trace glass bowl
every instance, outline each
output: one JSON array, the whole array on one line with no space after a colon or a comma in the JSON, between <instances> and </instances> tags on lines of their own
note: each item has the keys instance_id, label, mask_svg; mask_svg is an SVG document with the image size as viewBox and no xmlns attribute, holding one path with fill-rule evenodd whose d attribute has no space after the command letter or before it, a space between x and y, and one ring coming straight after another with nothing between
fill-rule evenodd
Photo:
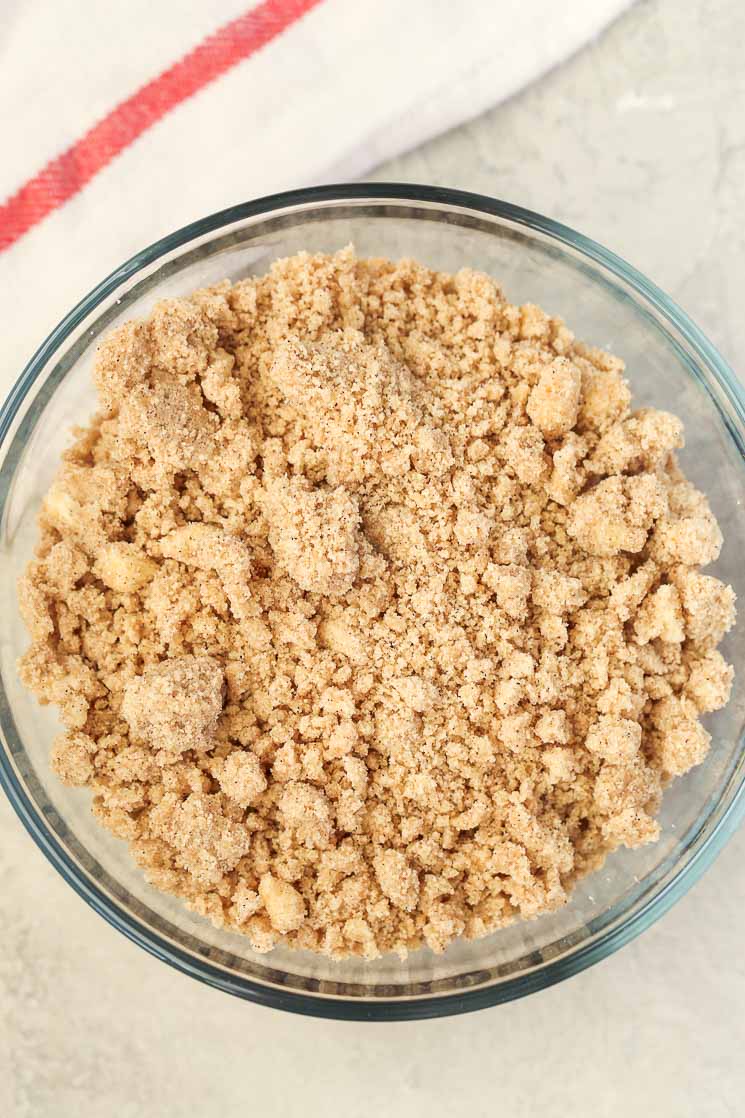
<instances>
[{"instance_id":1,"label":"glass bowl","mask_svg":"<svg viewBox=\"0 0 745 1118\"><path fill-rule=\"evenodd\" d=\"M742 388L713 346L663 292L615 255L564 226L510 204L450 190L405 185L363 184L292 192L244 204L203 219L159 241L122 265L71 311L33 356L0 412L0 585L3 594L0 782L29 833L67 882L112 925L162 960L211 985L257 1002L301 1013L351 1019L403 1019L464 1012L519 997L575 974L625 944L667 910L696 880L730 836L745 812L742 736L745 690L739 671L730 705L707 720L714 742L705 763L668 787L661 812L662 838L655 845L612 855L602 869L579 884L564 910L506 928L483 940L457 943L439 957L421 949L404 962L389 956L375 962L337 961L280 948L263 957L252 952L245 937L217 930L174 899L147 886L124 846L93 820L87 790L63 788L47 766L50 742L58 728L54 711L40 708L18 682L15 663L27 642L15 599L15 581L33 552L36 511L57 467L70 427L92 413L91 359L101 333L126 318L145 314L155 301L221 280L264 272L274 259L302 249L332 251L352 241L360 255L412 256L440 270L476 267L500 279L511 301L531 301L563 316L578 336L624 357L636 402L673 409L686 423L688 443L682 459L688 475L708 493L726 540L715 572L745 596L745 517L743 513L745 416ZM744 624L729 634L722 651L737 666L743 663Z\"/></svg>"}]
</instances>

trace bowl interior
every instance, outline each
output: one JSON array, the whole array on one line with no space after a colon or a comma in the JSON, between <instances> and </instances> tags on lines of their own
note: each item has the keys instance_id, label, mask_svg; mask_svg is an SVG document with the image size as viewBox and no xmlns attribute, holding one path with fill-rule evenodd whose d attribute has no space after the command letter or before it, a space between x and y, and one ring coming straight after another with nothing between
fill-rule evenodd
<instances>
[{"instance_id":1,"label":"bowl interior","mask_svg":"<svg viewBox=\"0 0 745 1118\"><path fill-rule=\"evenodd\" d=\"M745 594L742 556L745 552L743 426L736 408L695 343L634 282L588 254L581 239L562 241L548 223L531 222L515 212L485 213L467 206L415 200L345 198L290 205L267 212L243 213L213 230L198 230L186 243L167 246L156 259L144 258L86 308L49 355L34 367L35 376L11 421L0 469L0 588L2 607L0 719L11 769L32 824L68 862L66 873L98 897L98 904L164 957L172 952L227 977L239 992L245 981L328 999L331 1014L338 999L421 1000L487 986L508 989L513 980L540 975L551 961L565 959L653 918L649 901L681 890L681 871L692 865L734 796L741 774L741 746L745 693L738 673L730 706L706 720L714 741L707 762L668 788L661 812L662 837L656 845L614 854L602 870L582 882L563 911L518 924L481 941L456 944L440 958L423 949L404 962L390 956L376 962L336 961L279 948L266 957L255 954L242 936L218 931L179 902L148 887L121 843L92 820L88 791L64 788L47 767L50 743L59 727L53 710L41 709L17 681L15 662L28 643L15 598L15 580L34 551L36 513L69 439L69 427L85 420L96 406L91 381L92 355L101 332L126 319L145 314L159 298L186 293L216 281L265 272L273 259L302 250L333 251L352 241L359 255L412 256L438 269L477 268L498 278L512 302L531 301L563 316L576 335L624 357L636 404L650 404L674 411L685 421L687 442L681 461L689 477L707 492L726 538L722 556L710 570ZM722 652L737 666L743 662L745 626L740 625L726 639Z\"/></svg>"}]
</instances>

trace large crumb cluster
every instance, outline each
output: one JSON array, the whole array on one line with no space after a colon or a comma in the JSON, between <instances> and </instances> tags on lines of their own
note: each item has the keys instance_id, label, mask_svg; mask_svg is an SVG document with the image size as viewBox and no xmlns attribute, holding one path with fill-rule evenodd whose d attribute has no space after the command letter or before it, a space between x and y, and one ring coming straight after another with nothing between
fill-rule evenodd
<instances>
[{"instance_id":1,"label":"large crumb cluster","mask_svg":"<svg viewBox=\"0 0 745 1118\"><path fill-rule=\"evenodd\" d=\"M269 274L160 303L149 318L116 329L99 349L95 374L101 411L75 441L42 508L39 553L22 580L20 601L32 638L20 674L41 700L58 705L66 730L53 745L52 765L63 782L91 786L96 817L126 842L150 881L218 924L245 933L259 952L281 942L339 957L446 945L561 906L573 884L616 848L654 841L660 830L654 818L665 781L703 761L710 740L698 717L727 703L733 673L715 647L734 619L733 590L698 569L718 557L722 537L706 502L675 465L683 431L675 416L650 409L632 410L620 360L576 341L564 324L532 305L511 306L494 280L472 271L438 274L413 261L359 260L347 249L333 256L301 255L275 263Z\"/></svg>"}]
</instances>

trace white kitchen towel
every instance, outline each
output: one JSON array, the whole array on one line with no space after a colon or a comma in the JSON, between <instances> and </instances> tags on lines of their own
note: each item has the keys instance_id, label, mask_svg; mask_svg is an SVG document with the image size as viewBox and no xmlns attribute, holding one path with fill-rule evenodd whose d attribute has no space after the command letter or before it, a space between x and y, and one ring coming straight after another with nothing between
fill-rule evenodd
<instances>
[{"instance_id":1,"label":"white kitchen towel","mask_svg":"<svg viewBox=\"0 0 745 1118\"><path fill-rule=\"evenodd\" d=\"M97 281L134 252L174 228L228 205L282 189L360 177L377 164L507 98L592 38L626 6L629 0L302 0L209 0L4 0L0 9L0 85L3 123L0 172L0 278L5 308L0 369L0 397L9 388L33 350L60 318Z\"/></svg>"}]
</instances>

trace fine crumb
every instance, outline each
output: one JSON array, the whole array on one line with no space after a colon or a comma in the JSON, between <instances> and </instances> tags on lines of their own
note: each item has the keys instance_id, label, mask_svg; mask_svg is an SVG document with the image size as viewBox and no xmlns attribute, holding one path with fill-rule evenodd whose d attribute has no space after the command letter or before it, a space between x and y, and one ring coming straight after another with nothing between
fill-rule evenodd
<instances>
[{"instance_id":1,"label":"fine crumb","mask_svg":"<svg viewBox=\"0 0 745 1118\"><path fill-rule=\"evenodd\" d=\"M258 953L283 944L336 957L444 950L458 936L473 938L562 906L575 883L618 847L653 842L663 786L705 758L710 738L699 717L727 703L734 674L716 647L735 619L733 591L700 569L717 557L723 540L705 497L686 481L675 461L684 433L676 416L649 408L633 411L621 360L576 340L563 323L532 304L514 307L491 278L469 270L443 275L410 260L359 259L348 249L331 256L301 254L275 263L268 274L158 303L149 319L113 330L99 349L94 375L101 410L76 438L42 506L38 552L21 580L18 600L32 640L19 673L43 703L55 703L65 728L53 744L50 763L61 782L91 788L95 817L126 843L149 881L216 925L244 934Z\"/></svg>"},{"instance_id":2,"label":"fine crumb","mask_svg":"<svg viewBox=\"0 0 745 1118\"><path fill-rule=\"evenodd\" d=\"M218 779L222 791L242 807L250 807L269 786L257 756L249 751L235 750L228 755L219 771Z\"/></svg>"}]
</instances>

